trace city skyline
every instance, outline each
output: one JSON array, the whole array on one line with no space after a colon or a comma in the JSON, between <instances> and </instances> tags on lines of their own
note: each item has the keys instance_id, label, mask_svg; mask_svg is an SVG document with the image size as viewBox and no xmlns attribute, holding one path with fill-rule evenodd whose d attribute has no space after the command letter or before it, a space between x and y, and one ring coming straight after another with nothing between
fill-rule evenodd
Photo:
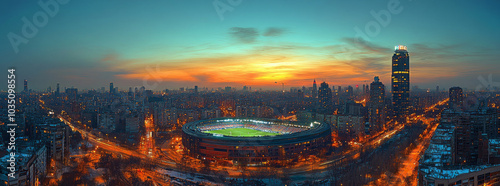
<instances>
[{"instance_id":1,"label":"city skyline","mask_svg":"<svg viewBox=\"0 0 500 186\"><path fill-rule=\"evenodd\" d=\"M33 25L33 16L40 12L48 12L35 2L21 3L7 1L1 10L6 13L0 19L8 25L1 28L0 33L4 35L0 41L1 55L5 57L2 63L17 68L18 77L29 81L32 90L45 90L50 86L53 91L57 82L63 87L76 87L80 89L95 89L108 86L111 81L122 90L154 84L149 88L154 90L175 89L182 87L239 87L248 86L254 89L280 90L282 82L286 88L309 86L314 79L337 86L370 84L374 76L379 76L382 83L389 84L391 69L390 56L395 45L406 45L412 57L412 86L434 89L437 85L443 88L458 86L472 90L483 83L478 78L498 73L499 65L494 59L500 58L494 49L499 40L494 34L500 31L500 26L494 23L499 14L493 7L498 7L498 2L470 3L460 1L451 6L446 2L401 1L378 2L362 2L368 6L356 6L357 2L338 2L318 1L312 2L284 1L266 2L240 1L234 4L209 2L189 3L166 1L161 4L141 2L140 7L125 2L120 9L113 9L113 2L70 2L54 8L46 23L36 27L37 31L30 39L22 33L25 23L23 18ZM28 42L15 44L12 34L25 38ZM356 11L351 11L343 7L356 7ZM220 7L232 8L223 12ZM448 29L436 29L443 26Z\"/></svg>"},{"instance_id":2,"label":"city skyline","mask_svg":"<svg viewBox=\"0 0 500 186\"><path fill-rule=\"evenodd\" d=\"M500 54L496 51L500 42L500 1L485 1L477 2L462 0L427 1L423 0L349 1L314 0L228 0L87 1L53 0L21 1L0 1L0 36L0 63L5 68L0 74L5 80L0 81L0 154L1 164L0 185L58 186L79 185L139 186L176 185L329 185L339 186L406 185L410 186L479 185L500 185Z\"/></svg>"}]
</instances>

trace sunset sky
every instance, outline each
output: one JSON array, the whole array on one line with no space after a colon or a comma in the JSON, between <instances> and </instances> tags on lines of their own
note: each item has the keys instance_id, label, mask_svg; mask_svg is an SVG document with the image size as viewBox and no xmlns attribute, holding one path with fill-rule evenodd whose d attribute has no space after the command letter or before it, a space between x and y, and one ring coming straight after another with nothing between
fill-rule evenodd
<instances>
[{"instance_id":1,"label":"sunset sky","mask_svg":"<svg viewBox=\"0 0 500 186\"><path fill-rule=\"evenodd\" d=\"M282 81L287 89L291 87L311 86L313 79L336 86L369 84L377 75L386 86L390 85L391 59L395 45L407 45L410 55L411 85L427 88L459 86L472 89L481 84L480 76L487 78L491 73L493 81L500 82L499 42L500 44L500 1L465 1L395 0L373 1L281 0L266 1L236 0L199 0L195 1L177 0L149 1L70 1L66 4L61 4L31 38L23 36L23 16L31 23L34 16L46 14L37 1L20 1L9 0L0 2L0 36L0 53L3 70L0 75L6 77L6 67L16 67L18 80L27 79L31 89L43 90L50 86L54 89L58 81L62 87L75 87L82 89L108 87L110 82L121 89L144 86L158 90L197 86L214 88L228 86L240 88L245 85L255 88L280 89ZM28 41L15 46L11 44L12 33ZM360 37L356 30L365 31L368 36ZM6 81L0 81L1 91L6 89ZM396 7L391 13L391 7Z\"/></svg>"}]
</instances>

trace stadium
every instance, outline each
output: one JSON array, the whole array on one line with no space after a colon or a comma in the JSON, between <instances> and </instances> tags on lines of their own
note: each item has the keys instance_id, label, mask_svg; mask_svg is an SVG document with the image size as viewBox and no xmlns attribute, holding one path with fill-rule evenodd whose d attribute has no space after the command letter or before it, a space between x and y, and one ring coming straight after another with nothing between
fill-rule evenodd
<instances>
[{"instance_id":1,"label":"stadium","mask_svg":"<svg viewBox=\"0 0 500 186\"><path fill-rule=\"evenodd\" d=\"M227 160L236 163L261 164L268 164L279 161L293 161L323 152L328 152L331 145L331 127L327 124L316 122L294 122L271 119L231 118L216 118L218 119L201 120L185 124L182 129L183 133L182 141L185 153L197 158L213 160Z\"/></svg>"}]
</instances>

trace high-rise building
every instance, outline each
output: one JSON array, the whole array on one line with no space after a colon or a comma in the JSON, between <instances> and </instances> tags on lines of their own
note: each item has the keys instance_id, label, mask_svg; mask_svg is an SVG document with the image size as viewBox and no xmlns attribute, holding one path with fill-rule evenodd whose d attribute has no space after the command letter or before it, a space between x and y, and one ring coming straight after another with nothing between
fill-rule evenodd
<instances>
[{"instance_id":1,"label":"high-rise building","mask_svg":"<svg viewBox=\"0 0 500 186\"><path fill-rule=\"evenodd\" d=\"M114 88L113 83L110 83L110 85L109 90L110 94L114 94L115 89Z\"/></svg>"},{"instance_id":2,"label":"high-rise building","mask_svg":"<svg viewBox=\"0 0 500 186\"><path fill-rule=\"evenodd\" d=\"M477 110L471 111L461 112L457 119L458 123L456 125L456 132L455 142L456 146L455 153L455 163L463 165L466 164L476 164L480 163L479 154L480 154L479 149L480 142L483 135L488 139L493 139L498 137L497 113L494 109L482 107Z\"/></svg>"},{"instance_id":3,"label":"high-rise building","mask_svg":"<svg viewBox=\"0 0 500 186\"><path fill-rule=\"evenodd\" d=\"M194 89L194 93L198 93L198 86L195 86Z\"/></svg>"},{"instance_id":4,"label":"high-rise building","mask_svg":"<svg viewBox=\"0 0 500 186\"><path fill-rule=\"evenodd\" d=\"M57 96L55 97L58 97L60 93L60 88L59 83L57 83L55 95Z\"/></svg>"},{"instance_id":5,"label":"high-rise building","mask_svg":"<svg viewBox=\"0 0 500 186\"><path fill-rule=\"evenodd\" d=\"M354 94L354 91L352 86L348 86L346 92L347 96L349 99L353 98Z\"/></svg>"},{"instance_id":6,"label":"high-rise building","mask_svg":"<svg viewBox=\"0 0 500 186\"><path fill-rule=\"evenodd\" d=\"M318 91L318 100L321 113L327 114L331 114L332 112L333 107L332 96L332 92L330 88L329 87L328 83L324 82L323 83L322 82Z\"/></svg>"},{"instance_id":7,"label":"high-rise building","mask_svg":"<svg viewBox=\"0 0 500 186\"><path fill-rule=\"evenodd\" d=\"M382 129L385 122L385 87L382 82L379 81L379 76L375 76L374 80L370 85L370 94L368 106L368 110L370 127L371 129L378 130Z\"/></svg>"},{"instance_id":8,"label":"high-rise building","mask_svg":"<svg viewBox=\"0 0 500 186\"><path fill-rule=\"evenodd\" d=\"M462 108L463 104L463 92L462 88L458 87L451 87L449 90L449 107L454 109L458 109Z\"/></svg>"},{"instance_id":9,"label":"high-rise building","mask_svg":"<svg viewBox=\"0 0 500 186\"><path fill-rule=\"evenodd\" d=\"M28 92L28 82L25 78L24 81L24 92Z\"/></svg>"},{"instance_id":10,"label":"high-rise building","mask_svg":"<svg viewBox=\"0 0 500 186\"><path fill-rule=\"evenodd\" d=\"M45 143L47 150L48 158L63 162L65 165L69 162L70 146L70 132L71 130L69 126L57 120L53 120L39 125L39 131L42 139Z\"/></svg>"},{"instance_id":11,"label":"high-rise building","mask_svg":"<svg viewBox=\"0 0 500 186\"><path fill-rule=\"evenodd\" d=\"M395 117L401 119L408 115L408 111L410 104L410 80L409 59L409 55L407 50L407 46L399 45L395 47L395 52L392 58L392 99L394 114Z\"/></svg>"},{"instance_id":12,"label":"high-rise building","mask_svg":"<svg viewBox=\"0 0 500 186\"><path fill-rule=\"evenodd\" d=\"M314 78L313 85L312 96L313 98L317 98L318 96L318 92L317 85L315 80Z\"/></svg>"}]
</instances>

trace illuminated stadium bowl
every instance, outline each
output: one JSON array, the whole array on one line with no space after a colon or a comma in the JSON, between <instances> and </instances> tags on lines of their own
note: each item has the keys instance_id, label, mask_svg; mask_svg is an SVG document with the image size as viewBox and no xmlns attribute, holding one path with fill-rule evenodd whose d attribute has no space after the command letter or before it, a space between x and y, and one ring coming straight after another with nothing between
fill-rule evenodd
<instances>
[{"instance_id":1,"label":"illuminated stadium bowl","mask_svg":"<svg viewBox=\"0 0 500 186\"><path fill-rule=\"evenodd\" d=\"M183 136L182 140L185 152L194 157L215 160L228 160L237 162L258 163L266 164L274 161L285 160L296 160L302 157L328 151L331 144L331 127L327 124L316 122L294 122L271 119L233 118L215 118L217 119L202 120L185 124L182 129L183 131Z\"/></svg>"}]
</instances>

